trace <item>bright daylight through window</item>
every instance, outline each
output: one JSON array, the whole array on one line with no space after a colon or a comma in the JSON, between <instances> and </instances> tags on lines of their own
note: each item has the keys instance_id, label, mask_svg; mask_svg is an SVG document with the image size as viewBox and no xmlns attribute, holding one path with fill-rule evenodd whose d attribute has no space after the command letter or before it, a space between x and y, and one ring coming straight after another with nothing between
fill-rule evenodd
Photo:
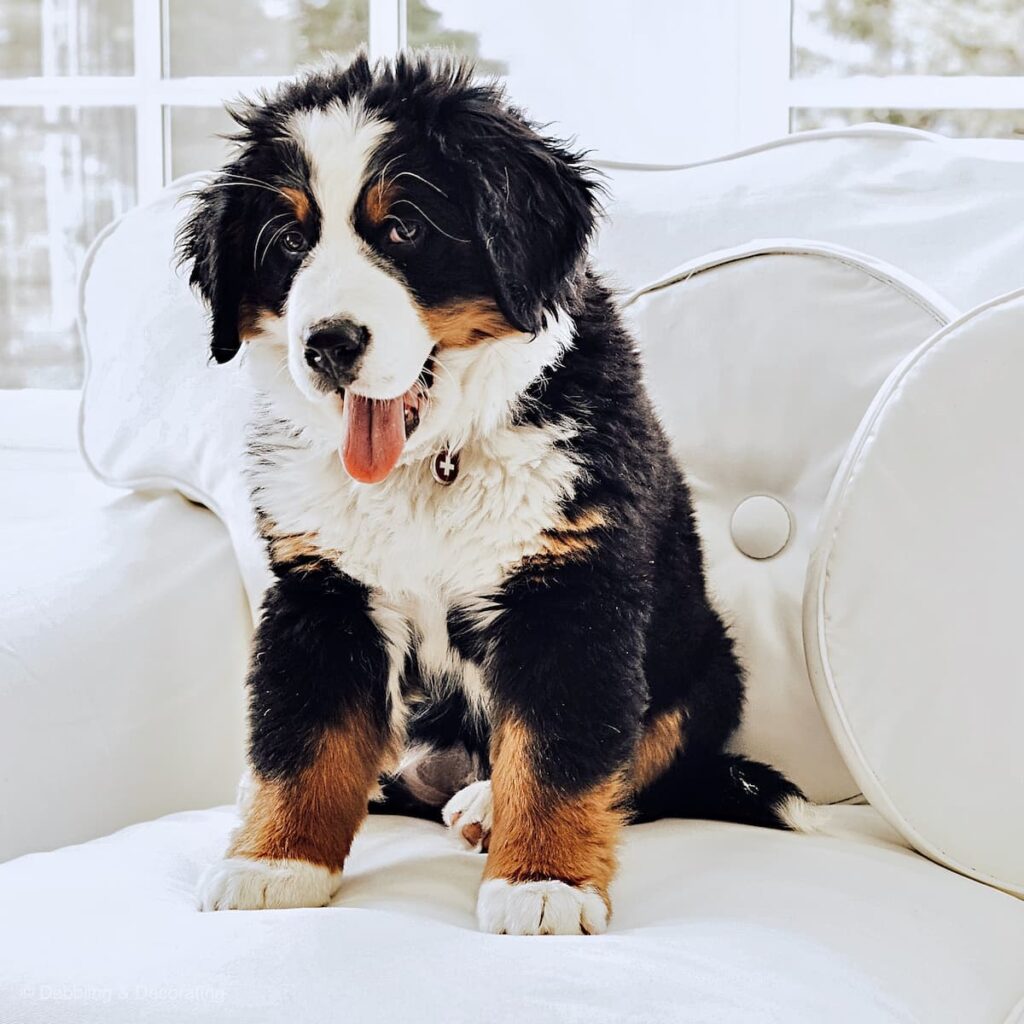
<instances>
[{"instance_id":1,"label":"bright daylight through window","mask_svg":"<svg viewBox=\"0 0 1024 1024\"><path fill-rule=\"evenodd\" d=\"M1024 23L1017 0L673 0L548 2L520 0L510 20L506 5L465 0L107 0L4 0L0 16L0 387L78 387L84 370L76 332L77 278L88 244L105 225L176 177L215 165L227 149L217 135L231 129L220 103L268 84L328 50L342 54L366 44L372 56L391 53L403 45L445 47L475 57L482 73L504 76L515 99L556 131L575 136L600 159L672 163L701 159L794 130L880 120L957 135L1011 137L1024 134Z\"/></svg>"}]
</instances>

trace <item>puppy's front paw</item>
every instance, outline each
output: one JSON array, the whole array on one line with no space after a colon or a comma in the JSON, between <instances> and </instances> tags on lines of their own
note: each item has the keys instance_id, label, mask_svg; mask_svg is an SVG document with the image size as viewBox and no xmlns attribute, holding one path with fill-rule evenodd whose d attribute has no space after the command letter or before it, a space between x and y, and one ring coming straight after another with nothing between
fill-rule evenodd
<instances>
[{"instance_id":1,"label":"puppy's front paw","mask_svg":"<svg viewBox=\"0 0 1024 1024\"><path fill-rule=\"evenodd\" d=\"M490 780L475 781L454 794L442 810L442 818L452 833L471 849L482 852L488 850L493 821L492 808L492 789Z\"/></svg>"},{"instance_id":2,"label":"puppy's front paw","mask_svg":"<svg viewBox=\"0 0 1024 1024\"><path fill-rule=\"evenodd\" d=\"M477 917L481 929L491 933L517 935L574 935L603 933L607 928L609 909L601 895L591 886L578 887L556 880L548 880L514 883L504 879L490 879L481 885L477 905Z\"/></svg>"},{"instance_id":3,"label":"puppy's front paw","mask_svg":"<svg viewBox=\"0 0 1024 1024\"><path fill-rule=\"evenodd\" d=\"M308 907L321 907L327 904L340 885L341 872L300 860L288 859L253 859L241 857L229 857L213 865L205 871L198 884L197 893L199 907L202 911L276 909Z\"/></svg>"}]
</instances>

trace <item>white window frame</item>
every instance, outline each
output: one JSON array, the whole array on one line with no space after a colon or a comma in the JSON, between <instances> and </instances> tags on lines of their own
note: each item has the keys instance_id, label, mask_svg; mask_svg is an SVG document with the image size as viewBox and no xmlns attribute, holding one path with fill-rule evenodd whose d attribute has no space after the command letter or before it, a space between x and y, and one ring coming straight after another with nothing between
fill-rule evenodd
<instances>
[{"instance_id":1,"label":"white window frame","mask_svg":"<svg viewBox=\"0 0 1024 1024\"><path fill-rule=\"evenodd\" d=\"M132 75L104 76L44 76L0 80L0 107L132 107L135 112L136 188L139 203L155 196L170 178L170 147L168 111L173 107L218 107L229 97L250 93L282 80L273 76L165 77L168 5L166 0L133 0L134 66ZM406 45L406 0L369 0L369 54L372 59L397 52Z\"/></svg>"},{"instance_id":2,"label":"white window frame","mask_svg":"<svg viewBox=\"0 0 1024 1024\"><path fill-rule=\"evenodd\" d=\"M734 86L737 148L787 134L793 108L994 109L1024 109L1024 76L912 76L825 78L790 78L790 61L792 7L790 0L720 0L723 17L735 19L738 79ZM170 178L169 108L176 107L217 107L228 97L251 92L281 80L274 77L221 76L166 78L167 0L133 0L134 74L122 76L49 76L0 80L0 106L130 107L135 109L136 185L140 203L155 195ZM398 52L406 44L406 0L369 0L369 55L373 58Z\"/></svg>"}]
</instances>

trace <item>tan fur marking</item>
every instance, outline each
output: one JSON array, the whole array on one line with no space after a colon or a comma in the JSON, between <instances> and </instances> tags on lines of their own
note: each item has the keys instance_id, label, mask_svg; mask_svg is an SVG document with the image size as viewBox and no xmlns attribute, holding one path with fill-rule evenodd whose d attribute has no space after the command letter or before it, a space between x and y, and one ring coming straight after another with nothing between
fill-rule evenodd
<instances>
[{"instance_id":1,"label":"tan fur marking","mask_svg":"<svg viewBox=\"0 0 1024 1024\"><path fill-rule=\"evenodd\" d=\"M636 791L645 788L663 774L682 749L684 740L683 731L684 714L679 708L659 713L648 723L638 743L633 761L632 782Z\"/></svg>"},{"instance_id":2,"label":"tan fur marking","mask_svg":"<svg viewBox=\"0 0 1024 1024\"><path fill-rule=\"evenodd\" d=\"M303 191L296 188L286 186L279 189L292 207L297 221L301 224L305 224L309 219L311 212L311 205L308 195Z\"/></svg>"},{"instance_id":3,"label":"tan fur marking","mask_svg":"<svg viewBox=\"0 0 1024 1024\"><path fill-rule=\"evenodd\" d=\"M461 348L471 347L487 340L521 333L509 324L493 299L479 297L457 299L443 306L422 308L419 313L429 332L440 347Z\"/></svg>"},{"instance_id":4,"label":"tan fur marking","mask_svg":"<svg viewBox=\"0 0 1024 1024\"><path fill-rule=\"evenodd\" d=\"M520 568L533 568L541 570L546 566L584 556L596 548L598 540L591 534L606 525L605 517L599 508L584 509L573 519L561 518L551 527L541 532L537 539L536 546L519 565Z\"/></svg>"},{"instance_id":5,"label":"tan fur marking","mask_svg":"<svg viewBox=\"0 0 1024 1024\"><path fill-rule=\"evenodd\" d=\"M270 541L271 555L273 561L284 563L295 561L301 558L319 558L323 556L323 550L319 547L317 534L313 533L305 533L272 537Z\"/></svg>"},{"instance_id":6,"label":"tan fur marking","mask_svg":"<svg viewBox=\"0 0 1024 1024\"><path fill-rule=\"evenodd\" d=\"M622 776L617 774L574 796L566 796L543 784L536 776L532 753L532 737L523 723L510 719L499 726L494 739L492 786L494 822L484 878L504 878L514 882L557 878L575 886L592 885L608 903L607 889L617 867L616 846L624 815L621 805L624 789Z\"/></svg>"},{"instance_id":7,"label":"tan fur marking","mask_svg":"<svg viewBox=\"0 0 1024 1024\"><path fill-rule=\"evenodd\" d=\"M381 773L394 759L393 747L367 717L353 714L344 725L325 734L313 763L295 779L284 782L257 779L253 796L244 810L244 821L232 839L228 855L255 858L294 858L324 866L333 871L341 869L356 833L367 813L367 803Z\"/></svg>"},{"instance_id":8,"label":"tan fur marking","mask_svg":"<svg viewBox=\"0 0 1024 1024\"><path fill-rule=\"evenodd\" d=\"M385 184L379 179L367 189L363 202L364 211L370 222L376 225L382 224L390 212L391 207L397 195L397 190L392 183Z\"/></svg>"},{"instance_id":9,"label":"tan fur marking","mask_svg":"<svg viewBox=\"0 0 1024 1024\"><path fill-rule=\"evenodd\" d=\"M572 520L564 518L552 528L555 532L566 533L586 533L604 527L607 523L603 512L600 508L592 507L583 510Z\"/></svg>"},{"instance_id":10,"label":"tan fur marking","mask_svg":"<svg viewBox=\"0 0 1024 1024\"><path fill-rule=\"evenodd\" d=\"M246 305L242 305L239 310L238 329L240 340L247 341L258 337L265 332L269 323L280 320L280 316L270 310L260 309Z\"/></svg>"},{"instance_id":11,"label":"tan fur marking","mask_svg":"<svg viewBox=\"0 0 1024 1024\"><path fill-rule=\"evenodd\" d=\"M482 825L477 822L472 822L462 828L461 833L464 839L469 845L474 847L484 839L484 831ZM489 844L489 836L488 840L483 843L483 848L486 852Z\"/></svg>"},{"instance_id":12,"label":"tan fur marking","mask_svg":"<svg viewBox=\"0 0 1024 1024\"><path fill-rule=\"evenodd\" d=\"M545 530L541 537L541 543L536 555L560 561L572 558L589 552L597 545L593 537L565 535Z\"/></svg>"}]
</instances>

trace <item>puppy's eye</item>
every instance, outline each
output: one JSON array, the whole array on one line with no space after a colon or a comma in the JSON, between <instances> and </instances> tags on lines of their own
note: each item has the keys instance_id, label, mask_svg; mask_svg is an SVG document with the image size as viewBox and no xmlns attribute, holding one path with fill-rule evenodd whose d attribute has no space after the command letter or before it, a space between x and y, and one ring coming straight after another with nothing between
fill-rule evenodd
<instances>
[{"instance_id":1,"label":"puppy's eye","mask_svg":"<svg viewBox=\"0 0 1024 1024\"><path fill-rule=\"evenodd\" d=\"M290 254L299 254L305 252L308 248L308 243L306 237L300 230L294 229L290 229L281 236L280 243L283 249Z\"/></svg>"},{"instance_id":2,"label":"puppy's eye","mask_svg":"<svg viewBox=\"0 0 1024 1024\"><path fill-rule=\"evenodd\" d=\"M417 241L422 236L422 225L419 221L408 219L401 222L392 223L387 236L389 243L396 246L409 245Z\"/></svg>"}]
</instances>

